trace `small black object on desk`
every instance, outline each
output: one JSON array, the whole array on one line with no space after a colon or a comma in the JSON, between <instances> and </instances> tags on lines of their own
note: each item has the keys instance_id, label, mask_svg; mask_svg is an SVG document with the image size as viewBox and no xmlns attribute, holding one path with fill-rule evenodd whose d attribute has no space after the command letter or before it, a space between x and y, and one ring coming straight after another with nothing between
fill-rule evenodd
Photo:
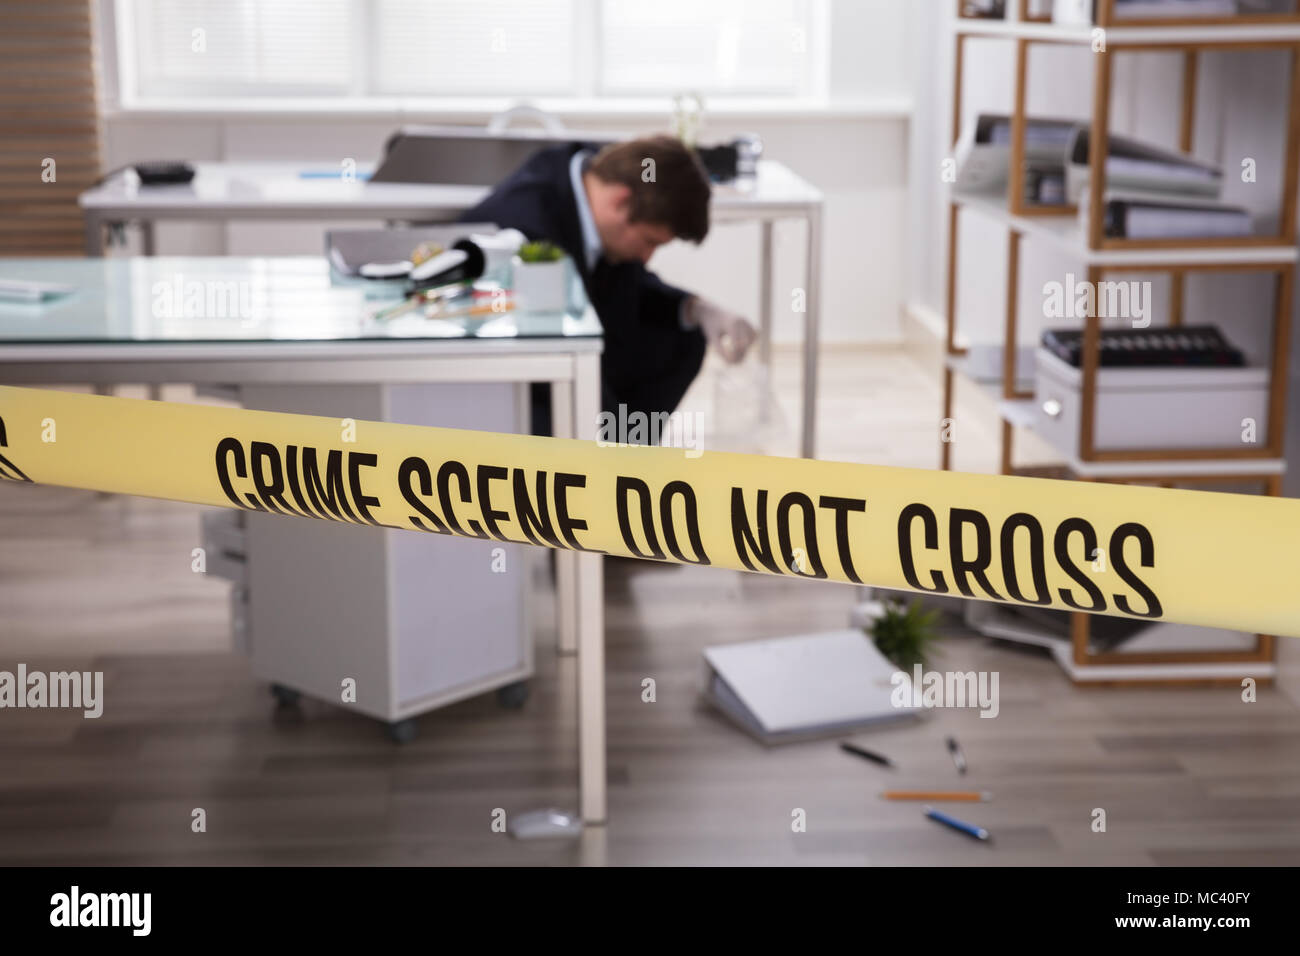
<instances>
[{"instance_id":1,"label":"small black object on desk","mask_svg":"<svg viewBox=\"0 0 1300 956\"><path fill-rule=\"evenodd\" d=\"M840 745L842 750L868 760L891 768L895 766L892 760L885 756L843 741Z\"/></svg>"},{"instance_id":2,"label":"small black object on desk","mask_svg":"<svg viewBox=\"0 0 1300 956\"><path fill-rule=\"evenodd\" d=\"M193 180L196 171L191 164L181 161L148 161L134 164L133 168L139 178L141 184L145 186L187 184Z\"/></svg>"}]
</instances>

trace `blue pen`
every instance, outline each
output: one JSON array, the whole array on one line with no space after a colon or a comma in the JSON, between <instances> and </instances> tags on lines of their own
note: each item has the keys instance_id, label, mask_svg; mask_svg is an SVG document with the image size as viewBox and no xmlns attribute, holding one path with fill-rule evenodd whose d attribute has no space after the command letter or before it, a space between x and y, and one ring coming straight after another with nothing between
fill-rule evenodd
<instances>
[{"instance_id":1,"label":"blue pen","mask_svg":"<svg viewBox=\"0 0 1300 956\"><path fill-rule=\"evenodd\" d=\"M924 810L925 815L931 819L946 825L976 839L987 841L991 839L989 832L985 829L959 820L926 806Z\"/></svg>"},{"instance_id":2,"label":"blue pen","mask_svg":"<svg viewBox=\"0 0 1300 956\"><path fill-rule=\"evenodd\" d=\"M304 179L343 179L343 170L334 170L324 169L322 170L303 170L299 171L299 178ZM370 173L354 173L354 178L359 181L367 181L370 177Z\"/></svg>"}]
</instances>

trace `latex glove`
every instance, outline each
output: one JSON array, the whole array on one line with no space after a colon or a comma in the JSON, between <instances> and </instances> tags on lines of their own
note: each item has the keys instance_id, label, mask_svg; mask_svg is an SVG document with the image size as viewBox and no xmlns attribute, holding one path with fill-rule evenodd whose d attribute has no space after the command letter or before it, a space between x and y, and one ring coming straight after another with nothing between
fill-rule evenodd
<instances>
[{"instance_id":1,"label":"latex glove","mask_svg":"<svg viewBox=\"0 0 1300 956\"><path fill-rule=\"evenodd\" d=\"M687 322L700 328L711 346L715 348L728 363L734 364L740 362L757 337L756 329L745 319L699 297L693 297L687 302L686 315Z\"/></svg>"}]
</instances>

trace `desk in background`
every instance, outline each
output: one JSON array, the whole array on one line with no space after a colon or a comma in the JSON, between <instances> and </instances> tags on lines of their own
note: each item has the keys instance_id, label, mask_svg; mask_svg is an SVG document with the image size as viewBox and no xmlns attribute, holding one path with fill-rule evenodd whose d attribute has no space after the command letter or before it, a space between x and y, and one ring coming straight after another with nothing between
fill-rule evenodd
<instances>
[{"instance_id":1,"label":"desk in background","mask_svg":"<svg viewBox=\"0 0 1300 956\"><path fill-rule=\"evenodd\" d=\"M554 425L558 437L593 437L599 416L601 327L591 308L577 314L504 313L484 321L430 321L414 315L379 323L368 320L365 283L334 284L325 258L160 257L92 259L0 259L0 276L73 285L73 294L37 305L0 302L0 383L10 385L163 383L240 386L251 394L276 395L282 411L292 411L292 396L366 389L371 400L385 387L441 383L484 384L550 382ZM606 812L603 573L600 555L557 551L557 625L562 649L577 650L580 810L587 822L603 822ZM248 512L249 519L308 525L312 531L410 536L413 532L353 528ZM225 306L188 308L186 283L196 281ZM483 544L456 541L447 546Z\"/></svg>"},{"instance_id":2,"label":"desk in background","mask_svg":"<svg viewBox=\"0 0 1300 956\"><path fill-rule=\"evenodd\" d=\"M154 253L153 223L164 220L223 222L238 220L382 220L412 222L452 221L477 204L491 189L485 186L366 182L372 166L359 166L354 180L316 174L338 170L337 165L278 162L250 163L198 162L194 180L188 185L140 187L133 177L118 176L81 194L80 202L85 218L87 256L103 254L105 229L135 223L141 226L145 255ZM814 458L819 331L822 193L779 162L760 160L756 177L714 187L711 214L715 222L758 221L761 225L759 321L761 359L770 368L772 322L773 224L777 219L802 218L808 227L805 251L806 291L803 354L803 391L800 454Z\"/></svg>"}]
</instances>

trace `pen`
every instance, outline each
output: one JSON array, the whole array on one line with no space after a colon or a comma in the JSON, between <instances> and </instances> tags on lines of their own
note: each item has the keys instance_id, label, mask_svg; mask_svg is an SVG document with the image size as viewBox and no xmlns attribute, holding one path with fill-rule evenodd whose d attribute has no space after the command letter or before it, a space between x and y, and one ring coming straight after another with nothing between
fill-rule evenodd
<instances>
[{"instance_id":1,"label":"pen","mask_svg":"<svg viewBox=\"0 0 1300 956\"><path fill-rule=\"evenodd\" d=\"M300 179L344 179L344 173L341 168L336 170L332 169L309 170L309 169L300 170L298 174ZM370 173L360 173L354 172L353 175L357 181L367 181L370 177Z\"/></svg>"},{"instance_id":2,"label":"pen","mask_svg":"<svg viewBox=\"0 0 1300 956\"><path fill-rule=\"evenodd\" d=\"M498 314L514 310L514 303L506 301L498 306L494 304L481 304L458 307L450 306L436 306L426 309L425 318L439 319L480 316Z\"/></svg>"},{"instance_id":3,"label":"pen","mask_svg":"<svg viewBox=\"0 0 1300 956\"><path fill-rule=\"evenodd\" d=\"M987 841L991 838L988 830L961 821L926 806L923 811L927 817L979 840Z\"/></svg>"},{"instance_id":4,"label":"pen","mask_svg":"<svg viewBox=\"0 0 1300 956\"><path fill-rule=\"evenodd\" d=\"M962 750L955 737L947 737L947 747L953 759L959 773L965 775L967 768L966 761Z\"/></svg>"},{"instance_id":5,"label":"pen","mask_svg":"<svg viewBox=\"0 0 1300 956\"><path fill-rule=\"evenodd\" d=\"M421 307L425 302L418 294L410 297L394 305L388 306L377 311L371 316L372 320L381 321L393 318Z\"/></svg>"},{"instance_id":6,"label":"pen","mask_svg":"<svg viewBox=\"0 0 1300 956\"><path fill-rule=\"evenodd\" d=\"M895 767L893 761L888 757L843 741L840 745L842 750L887 767Z\"/></svg>"},{"instance_id":7,"label":"pen","mask_svg":"<svg viewBox=\"0 0 1300 956\"><path fill-rule=\"evenodd\" d=\"M967 802L988 802L993 798L990 791L920 791L887 790L880 793L881 798L889 800L913 800Z\"/></svg>"}]
</instances>

